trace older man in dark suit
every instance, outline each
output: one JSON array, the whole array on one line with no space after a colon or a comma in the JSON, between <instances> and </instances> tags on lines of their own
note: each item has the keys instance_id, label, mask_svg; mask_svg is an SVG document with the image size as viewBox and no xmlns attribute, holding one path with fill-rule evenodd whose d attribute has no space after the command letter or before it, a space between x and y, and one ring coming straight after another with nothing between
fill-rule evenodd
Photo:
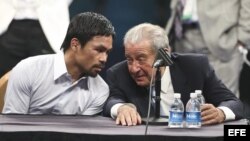
<instances>
[{"instance_id":1,"label":"older man in dark suit","mask_svg":"<svg viewBox=\"0 0 250 141\"><path fill-rule=\"evenodd\" d=\"M110 89L110 95L104 107L104 115L113 117L116 121L117 124L126 125L134 125L141 124L141 117L146 117L148 109L148 105L149 93L148 89L151 81L151 76L154 75L152 66L155 60L157 52L160 48L165 48L170 53L168 38L165 30L158 26L147 23L143 23L134 27L127 32L124 39L126 61L121 62L108 69L107 74L107 79ZM201 106L202 125L204 125L221 123L226 120L232 120L242 118L242 105L239 99L217 78L213 69L209 64L207 59L204 55L192 54L180 54L172 53L171 56L174 64L168 67L162 67L160 68L162 76L161 79L161 109L160 116L168 116L171 103L173 103L173 93L181 93L181 98L185 106L189 98L190 93L198 89L202 90L207 103Z\"/></svg>"}]
</instances>

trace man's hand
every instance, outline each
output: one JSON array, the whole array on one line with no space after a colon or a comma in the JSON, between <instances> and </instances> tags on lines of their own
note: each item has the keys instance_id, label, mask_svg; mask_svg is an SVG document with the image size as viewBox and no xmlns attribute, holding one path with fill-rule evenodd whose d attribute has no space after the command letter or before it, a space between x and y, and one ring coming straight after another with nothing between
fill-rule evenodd
<instances>
[{"instance_id":1,"label":"man's hand","mask_svg":"<svg viewBox=\"0 0 250 141\"><path fill-rule=\"evenodd\" d=\"M141 118L138 112L137 111L136 107L132 104L125 104L121 106L118 109L117 113L116 124L120 124L124 126L129 126L141 124Z\"/></svg>"},{"instance_id":2,"label":"man's hand","mask_svg":"<svg viewBox=\"0 0 250 141\"><path fill-rule=\"evenodd\" d=\"M214 124L221 123L225 120L225 116L223 111L220 109L213 106L215 105L209 104L203 104L201 107L201 113L202 121L202 125L209 125Z\"/></svg>"}]
</instances>

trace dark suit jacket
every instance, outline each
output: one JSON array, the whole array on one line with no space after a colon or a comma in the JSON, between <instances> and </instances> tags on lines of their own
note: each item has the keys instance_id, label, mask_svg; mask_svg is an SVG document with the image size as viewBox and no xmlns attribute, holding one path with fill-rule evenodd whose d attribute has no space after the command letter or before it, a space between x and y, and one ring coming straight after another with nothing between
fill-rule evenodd
<instances>
[{"instance_id":1,"label":"dark suit jacket","mask_svg":"<svg viewBox=\"0 0 250 141\"><path fill-rule=\"evenodd\" d=\"M191 54L186 54L186 55L174 53L171 56L174 64L170 66L171 79L173 84L174 92L181 93L181 99L186 106L186 104L190 97L190 93L198 89L202 90L206 101L206 103L212 103L215 107L221 106L225 106L229 108L233 111L236 116L236 119L242 118L243 110L241 101L217 78L214 71L210 65L209 65L207 57L203 55ZM113 66L107 70L107 82L110 88L110 95L104 107L104 116L110 116L110 112L111 108L114 104L121 103L132 103L136 106L138 111L142 117L146 117L148 108L149 94L147 88L144 88L137 85L130 75L128 71L127 62L123 61ZM154 111L150 114L152 115Z\"/></svg>"}]
</instances>

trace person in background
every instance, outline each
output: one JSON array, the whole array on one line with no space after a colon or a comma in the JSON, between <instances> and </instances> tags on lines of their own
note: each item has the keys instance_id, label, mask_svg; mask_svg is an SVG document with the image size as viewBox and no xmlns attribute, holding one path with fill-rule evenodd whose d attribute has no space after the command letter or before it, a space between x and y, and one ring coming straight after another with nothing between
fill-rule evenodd
<instances>
[{"instance_id":1,"label":"person in background","mask_svg":"<svg viewBox=\"0 0 250 141\"><path fill-rule=\"evenodd\" d=\"M115 34L114 28L109 20L102 15L91 12L84 12L76 15L70 22L66 36L61 47L63 51L56 54L42 55L27 58L21 61L11 70L10 76L6 92L3 113L8 114L59 114L82 115L92 115L102 113L103 106L109 94L109 90L108 86L102 78L97 74L104 68L108 55L112 48L112 45Z\"/></svg>"},{"instance_id":2,"label":"person in background","mask_svg":"<svg viewBox=\"0 0 250 141\"><path fill-rule=\"evenodd\" d=\"M166 28L167 34L168 34L175 52L186 53L201 53L207 55L210 63L214 68L217 75L230 90L239 98L239 78L243 63L242 54L238 51L239 47L247 48L250 44L250 7L250 1L248 0L176 0L172 0L170 5L171 9L171 15L167 23Z\"/></svg>"},{"instance_id":3,"label":"person in background","mask_svg":"<svg viewBox=\"0 0 250 141\"><path fill-rule=\"evenodd\" d=\"M185 106L190 97L190 93L196 90L202 90L207 103L201 106L202 125L207 125L220 123L229 120L233 120L242 118L242 103L217 77L213 69L209 64L207 57L201 54L187 54L171 53L167 35L164 29L156 25L148 23L143 23L131 28L125 35L124 40L125 54L126 60L123 61L113 66L107 70L107 80L110 90L110 94L108 99L105 104L103 114L106 116L110 116L116 120L116 124L127 125L129 126L141 124L141 118L147 116L149 99L149 90L151 78L153 74L153 65L156 59L157 52L160 48L164 48L171 56L173 63L173 65L165 67L160 67L161 71L161 104L160 116L168 116L169 112L169 108L174 99L173 94L176 93L181 93L181 98ZM151 115L154 115L154 109L152 108Z\"/></svg>"},{"instance_id":4,"label":"person in background","mask_svg":"<svg viewBox=\"0 0 250 141\"><path fill-rule=\"evenodd\" d=\"M62 43L67 31L67 27L69 23L69 7L72 1L73 0L0 0L0 65L0 77L13 68L19 61L28 57L43 54L47 54L52 53L59 52L60 48L59 48Z\"/></svg>"}]
</instances>

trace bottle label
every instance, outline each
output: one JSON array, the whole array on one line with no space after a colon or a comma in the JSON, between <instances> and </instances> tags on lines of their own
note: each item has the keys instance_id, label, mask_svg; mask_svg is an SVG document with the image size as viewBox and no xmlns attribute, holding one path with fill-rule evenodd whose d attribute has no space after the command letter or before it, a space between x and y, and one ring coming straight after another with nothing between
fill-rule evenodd
<instances>
[{"instance_id":1,"label":"bottle label","mask_svg":"<svg viewBox=\"0 0 250 141\"><path fill-rule=\"evenodd\" d=\"M186 122L201 122L201 112L186 112Z\"/></svg>"},{"instance_id":2,"label":"bottle label","mask_svg":"<svg viewBox=\"0 0 250 141\"><path fill-rule=\"evenodd\" d=\"M169 122L182 122L183 120L183 112L179 112L173 111L175 112L171 111L170 112Z\"/></svg>"}]
</instances>

